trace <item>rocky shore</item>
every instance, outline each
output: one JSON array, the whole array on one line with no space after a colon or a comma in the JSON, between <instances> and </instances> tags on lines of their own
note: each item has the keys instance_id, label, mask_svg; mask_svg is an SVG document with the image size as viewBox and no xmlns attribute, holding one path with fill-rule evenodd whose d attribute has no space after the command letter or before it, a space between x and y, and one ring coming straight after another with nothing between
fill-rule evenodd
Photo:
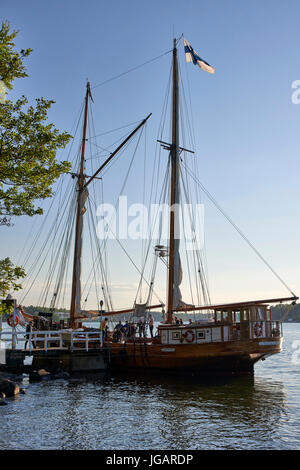
<instances>
[{"instance_id":1,"label":"rocky shore","mask_svg":"<svg viewBox=\"0 0 300 470\"><path fill-rule=\"evenodd\" d=\"M1 371L0 374L0 407L8 404L5 398L11 398L19 394L25 394L26 392L24 388L21 385L23 381L23 374L15 374ZM53 372L50 372L44 369L38 370L31 370L29 374L29 382L38 382L48 380L52 380L63 379L67 380L70 376L68 373L61 370L60 369Z\"/></svg>"}]
</instances>

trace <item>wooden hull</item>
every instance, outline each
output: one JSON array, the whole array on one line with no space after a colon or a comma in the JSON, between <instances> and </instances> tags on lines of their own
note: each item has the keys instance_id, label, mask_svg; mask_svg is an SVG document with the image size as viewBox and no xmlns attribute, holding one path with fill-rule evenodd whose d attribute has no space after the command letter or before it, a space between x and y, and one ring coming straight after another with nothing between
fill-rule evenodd
<instances>
[{"instance_id":1,"label":"wooden hull","mask_svg":"<svg viewBox=\"0 0 300 470\"><path fill-rule=\"evenodd\" d=\"M282 347L282 338L264 338L255 340L241 341L232 341L204 344L187 344L173 345L153 344L145 342L125 343L108 343L110 351L110 367L114 370L135 369L140 371L148 369L173 372L181 374L198 375L225 375L253 373L253 367L256 362L269 356L280 352Z\"/></svg>"}]
</instances>

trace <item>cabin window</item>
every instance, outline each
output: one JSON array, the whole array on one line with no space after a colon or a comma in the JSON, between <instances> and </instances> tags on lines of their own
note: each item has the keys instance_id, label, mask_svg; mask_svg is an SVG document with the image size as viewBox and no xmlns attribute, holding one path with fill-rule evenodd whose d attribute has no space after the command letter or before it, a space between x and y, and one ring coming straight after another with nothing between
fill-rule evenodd
<instances>
[{"instance_id":1,"label":"cabin window","mask_svg":"<svg viewBox=\"0 0 300 470\"><path fill-rule=\"evenodd\" d=\"M198 331L197 334L197 339L205 339L205 332L204 330L202 331Z\"/></svg>"},{"instance_id":2,"label":"cabin window","mask_svg":"<svg viewBox=\"0 0 300 470\"><path fill-rule=\"evenodd\" d=\"M262 306L257 308L258 320L263 320L267 319L267 312L265 307Z\"/></svg>"},{"instance_id":3,"label":"cabin window","mask_svg":"<svg viewBox=\"0 0 300 470\"><path fill-rule=\"evenodd\" d=\"M228 312L227 311L223 311L222 313L222 317L223 321L227 321L228 319Z\"/></svg>"},{"instance_id":4,"label":"cabin window","mask_svg":"<svg viewBox=\"0 0 300 470\"><path fill-rule=\"evenodd\" d=\"M180 338L180 332L172 332L172 339L175 340L179 340Z\"/></svg>"},{"instance_id":5,"label":"cabin window","mask_svg":"<svg viewBox=\"0 0 300 470\"><path fill-rule=\"evenodd\" d=\"M222 317L222 312L221 311L217 311L216 314L216 321L221 321Z\"/></svg>"},{"instance_id":6,"label":"cabin window","mask_svg":"<svg viewBox=\"0 0 300 470\"><path fill-rule=\"evenodd\" d=\"M237 311L235 312L234 313L234 322L236 323L240 323L240 313L241 312Z\"/></svg>"},{"instance_id":7,"label":"cabin window","mask_svg":"<svg viewBox=\"0 0 300 470\"><path fill-rule=\"evenodd\" d=\"M248 319L248 311L246 310L241 310L240 315L241 322L242 321L247 321Z\"/></svg>"},{"instance_id":8,"label":"cabin window","mask_svg":"<svg viewBox=\"0 0 300 470\"><path fill-rule=\"evenodd\" d=\"M168 336L166 332L163 332L162 335L162 342L165 343L167 342L168 338Z\"/></svg>"}]
</instances>

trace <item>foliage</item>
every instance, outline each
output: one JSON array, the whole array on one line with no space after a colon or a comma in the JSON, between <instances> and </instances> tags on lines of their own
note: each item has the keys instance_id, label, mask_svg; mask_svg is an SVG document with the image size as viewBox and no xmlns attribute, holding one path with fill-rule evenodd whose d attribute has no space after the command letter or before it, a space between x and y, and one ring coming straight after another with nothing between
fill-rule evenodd
<instances>
[{"instance_id":1,"label":"foliage","mask_svg":"<svg viewBox=\"0 0 300 470\"><path fill-rule=\"evenodd\" d=\"M28 56L29 56L32 51L31 49L23 49L19 52L15 52L15 45L14 40L17 35L19 31L10 32L10 26L8 22L3 22L2 27L0 31L0 77L8 89L12 89L12 83L15 78L27 77L26 69L23 63L23 59Z\"/></svg>"},{"instance_id":2,"label":"foliage","mask_svg":"<svg viewBox=\"0 0 300 470\"><path fill-rule=\"evenodd\" d=\"M0 301L0 315L9 315L12 313L13 313L14 308L14 304L13 302L9 302L5 300L1 300L3 301Z\"/></svg>"},{"instance_id":3,"label":"foliage","mask_svg":"<svg viewBox=\"0 0 300 470\"><path fill-rule=\"evenodd\" d=\"M51 197L53 193L52 187L57 178L63 173L68 172L71 166L67 161L60 162L56 161L56 154L57 150L65 147L71 137L67 132L60 133L52 124L47 124L47 113L54 101L41 98L36 100L35 106L31 105L26 109L28 102L27 98L23 96L14 103L8 99L0 103L0 215L27 215L32 216L43 212L41 208L34 206L37 200ZM26 69L22 60L31 53L31 49L23 50L19 53L14 50L15 45L13 41L18 32L14 31L10 33L9 24L4 22L0 31L0 79L4 82L8 89L12 88L13 79L27 76Z\"/></svg>"},{"instance_id":4,"label":"foliage","mask_svg":"<svg viewBox=\"0 0 300 470\"><path fill-rule=\"evenodd\" d=\"M48 198L53 195L52 185L59 176L70 169L70 164L66 162L57 162L55 158L57 149L65 147L71 136L66 133L61 133L51 124L43 123L47 118L47 112L53 102L42 98L36 100L36 107L30 106L27 111L22 110L27 103L27 98L23 97L14 104L9 100L0 106L0 215L20 215L25 214L30 216L42 213L42 208L34 206L35 200Z\"/></svg>"},{"instance_id":5,"label":"foliage","mask_svg":"<svg viewBox=\"0 0 300 470\"><path fill-rule=\"evenodd\" d=\"M22 285L18 281L26 276L25 272L23 268L18 266L14 266L10 259L8 257L0 261L0 298L5 298L10 291L16 291L22 289ZM12 305L9 305L9 303L2 302L0 305L0 314L6 313L10 313Z\"/></svg>"},{"instance_id":6,"label":"foliage","mask_svg":"<svg viewBox=\"0 0 300 470\"><path fill-rule=\"evenodd\" d=\"M31 306L23 306L24 310L25 313L33 315L37 312L52 312L53 316L53 320L58 322L62 319L58 313L64 313L65 318L69 318L69 309L59 308L52 309L47 307L37 306L29 305Z\"/></svg>"},{"instance_id":7,"label":"foliage","mask_svg":"<svg viewBox=\"0 0 300 470\"><path fill-rule=\"evenodd\" d=\"M18 283L18 280L26 276L25 272L23 268L18 266L14 267L13 263L11 261L8 257L7 258L0 260L0 297L5 297L11 291L16 291L22 289L22 285Z\"/></svg>"}]
</instances>

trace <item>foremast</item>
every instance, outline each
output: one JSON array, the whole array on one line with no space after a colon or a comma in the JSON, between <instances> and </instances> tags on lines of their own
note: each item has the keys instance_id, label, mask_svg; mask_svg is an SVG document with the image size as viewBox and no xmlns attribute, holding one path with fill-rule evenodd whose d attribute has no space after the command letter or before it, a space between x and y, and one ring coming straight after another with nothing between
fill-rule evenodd
<instances>
[{"instance_id":1,"label":"foremast","mask_svg":"<svg viewBox=\"0 0 300 470\"><path fill-rule=\"evenodd\" d=\"M111 154L95 173L86 180L85 169L85 148L87 127L88 111L89 98L91 98L90 84L88 81L86 89L85 102L84 117L82 141L81 152L80 167L78 176L77 189L78 193L77 202L75 233L74 257L73 266L72 289L71 295L70 318L70 328L77 328L77 322L81 316L81 263L82 247L83 221L85 210L85 204L88 194L88 186L124 146L138 131L142 127L143 127L152 114L151 112Z\"/></svg>"},{"instance_id":2,"label":"foremast","mask_svg":"<svg viewBox=\"0 0 300 470\"><path fill-rule=\"evenodd\" d=\"M76 328L76 317L80 312L81 288L81 264L82 244L83 222L83 216L85 211L84 206L85 200L87 196L87 190L85 184L85 175L84 171L85 167L85 149L87 125L88 111L89 97L91 97L90 85L87 81L85 100L83 131L81 151L80 167L78 176L77 189L78 192L77 201L76 224L75 229L75 238L74 257L73 268L72 287L70 313L70 324L71 328Z\"/></svg>"}]
</instances>

